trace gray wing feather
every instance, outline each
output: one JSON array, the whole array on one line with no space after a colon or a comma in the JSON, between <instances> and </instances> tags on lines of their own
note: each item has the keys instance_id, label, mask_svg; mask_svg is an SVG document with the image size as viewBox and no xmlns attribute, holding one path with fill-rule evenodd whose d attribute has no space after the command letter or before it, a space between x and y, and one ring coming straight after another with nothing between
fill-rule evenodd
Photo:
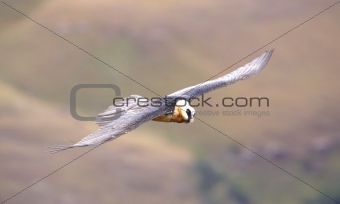
<instances>
[{"instance_id":1,"label":"gray wing feather","mask_svg":"<svg viewBox=\"0 0 340 204\"><path fill-rule=\"evenodd\" d=\"M237 82L237 81L246 79L250 77L255 75L264 69L264 68L268 62L274 50L273 49L264 53L259 57L255 59L251 62L245 65L226 75L219 78L189 87L182 89L171 94L168 96L188 96L192 98L196 97L219 88L227 86Z\"/></svg>"},{"instance_id":2,"label":"gray wing feather","mask_svg":"<svg viewBox=\"0 0 340 204\"><path fill-rule=\"evenodd\" d=\"M95 123L100 126L104 126L110 123L123 115L130 110L136 108L138 108L137 100L144 97L137 95L132 95L128 97L127 97L122 100L115 102L115 105L112 105L108 107L105 111L97 115L96 120L95 118Z\"/></svg>"},{"instance_id":3,"label":"gray wing feather","mask_svg":"<svg viewBox=\"0 0 340 204\"><path fill-rule=\"evenodd\" d=\"M85 137L81 140L75 144L69 146L63 145L55 146L50 148L50 152L54 153L71 148L77 147L90 146L97 146L117 138L122 135L127 133L133 130L141 125L146 122L163 114L167 113L167 109L163 106L159 107L154 107L150 105L148 106L142 107L134 105L125 111L117 118L111 120L110 122L106 121L104 126L102 123L102 127L93 133ZM106 111L111 111L112 107L106 110L102 115L106 115L104 114L109 112Z\"/></svg>"}]
</instances>

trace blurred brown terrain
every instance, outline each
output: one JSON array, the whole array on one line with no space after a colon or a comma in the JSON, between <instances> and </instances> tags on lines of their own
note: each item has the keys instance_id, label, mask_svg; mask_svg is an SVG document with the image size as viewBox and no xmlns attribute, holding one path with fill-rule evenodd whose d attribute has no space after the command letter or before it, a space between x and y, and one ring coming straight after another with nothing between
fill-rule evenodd
<instances>
[{"instance_id":1,"label":"blurred brown terrain","mask_svg":"<svg viewBox=\"0 0 340 204\"><path fill-rule=\"evenodd\" d=\"M266 50L274 48L275 52L265 70L255 77L207 94L213 107L197 107L197 121L192 124L171 124L151 122L124 136L90 152L11 199L7 203L213 203L233 203L237 204L258 203L336 203L330 199L245 148L245 146L331 197L340 201L340 149L340 109L340 83L338 77L340 73L340 4L335 6L292 31L220 74L220 72L293 28L337 1L300 0L293 2L259 0L250 2L228 1L103 1L30 0L24 1L13 0L6 3L113 67L108 66L4 5L0 3L0 139L0 198L1 202L71 161L90 148L73 149L53 155L45 152L52 144L72 144L98 128L92 122L76 121L69 113L70 90L77 84L114 84L120 87L123 96L134 94L151 97L156 95L118 72L121 72L162 96L182 88L202 82L216 75L220 76L250 61ZM114 95L110 90L79 90L77 110L81 115L93 116L105 109L111 102ZM270 101L270 106L236 107L216 107L223 97L267 97ZM243 111L268 112L265 116L245 115ZM223 111L241 111L242 115L223 115ZM205 114L208 110L220 115Z\"/></svg>"}]
</instances>

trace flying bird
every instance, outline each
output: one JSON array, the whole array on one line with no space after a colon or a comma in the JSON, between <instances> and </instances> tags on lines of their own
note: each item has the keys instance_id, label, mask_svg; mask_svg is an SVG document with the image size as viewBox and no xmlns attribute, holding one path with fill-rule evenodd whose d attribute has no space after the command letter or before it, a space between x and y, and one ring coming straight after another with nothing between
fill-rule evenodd
<instances>
[{"instance_id":1,"label":"flying bird","mask_svg":"<svg viewBox=\"0 0 340 204\"><path fill-rule=\"evenodd\" d=\"M95 121L101 127L93 133L85 137L78 142L72 145L59 145L50 148L50 152L53 153L76 147L93 146L98 146L102 144L115 139L135 129L144 123L151 120L161 122L191 123L194 119L195 111L190 105L190 100L201 95L209 92L235 83L238 81L246 79L257 74L264 69L270 58L273 52L273 49L264 53L259 57L247 64L224 76L192 86L182 89L157 100L150 100L138 95L132 95L122 99L108 107L103 113L99 113Z\"/></svg>"}]
</instances>

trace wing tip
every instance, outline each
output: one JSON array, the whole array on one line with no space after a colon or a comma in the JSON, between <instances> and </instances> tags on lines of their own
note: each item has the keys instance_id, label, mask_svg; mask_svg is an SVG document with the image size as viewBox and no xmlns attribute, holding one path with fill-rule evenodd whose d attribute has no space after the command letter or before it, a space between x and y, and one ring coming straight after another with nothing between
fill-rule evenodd
<instances>
[{"instance_id":1,"label":"wing tip","mask_svg":"<svg viewBox=\"0 0 340 204\"><path fill-rule=\"evenodd\" d=\"M274 51L274 47L272 50L271 48L268 52L268 50L263 53L264 54L260 57L261 59L261 61L259 70L261 71L268 63Z\"/></svg>"},{"instance_id":2,"label":"wing tip","mask_svg":"<svg viewBox=\"0 0 340 204\"><path fill-rule=\"evenodd\" d=\"M48 152L52 154L53 154L63 151L67 149L73 148L75 146L61 145L54 145L56 146L49 147L47 151Z\"/></svg>"},{"instance_id":3,"label":"wing tip","mask_svg":"<svg viewBox=\"0 0 340 204\"><path fill-rule=\"evenodd\" d=\"M266 51L267 56L268 60L272 55L274 51L274 48L273 48L268 51Z\"/></svg>"}]
</instances>

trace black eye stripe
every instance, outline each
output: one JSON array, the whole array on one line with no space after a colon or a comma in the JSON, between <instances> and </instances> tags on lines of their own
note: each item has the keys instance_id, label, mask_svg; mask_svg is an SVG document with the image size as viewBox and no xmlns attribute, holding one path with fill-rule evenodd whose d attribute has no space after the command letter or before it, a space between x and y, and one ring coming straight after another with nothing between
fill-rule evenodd
<instances>
[{"instance_id":1,"label":"black eye stripe","mask_svg":"<svg viewBox=\"0 0 340 204\"><path fill-rule=\"evenodd\" d=\"M191 112L188 108L186 111L186 112L189 118L191 118Z\"/></svg>"},{"instance_id":2,"label":"black eye stripe","mask_svg":"<svg viewBox=\"0 0 340 204\"><path fill-rule=\"evenodd\" d=\"M191 112L189 109L186 109L186 112L188 116L188 118L186 122L187 123L189 123L192 117Z\"/></svg>"}]
</instances>

